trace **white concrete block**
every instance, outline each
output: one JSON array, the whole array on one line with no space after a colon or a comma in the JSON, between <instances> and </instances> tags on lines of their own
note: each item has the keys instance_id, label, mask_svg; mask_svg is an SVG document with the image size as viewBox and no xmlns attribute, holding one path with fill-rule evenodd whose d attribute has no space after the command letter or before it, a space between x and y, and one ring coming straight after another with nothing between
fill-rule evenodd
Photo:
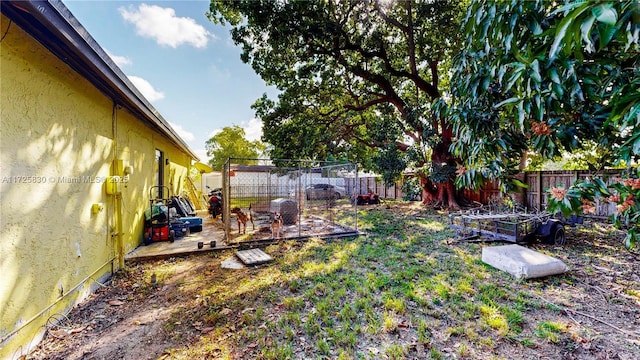
<instances>
[{"instance_id":1,"label":"white concrete block","mask_svg":"<svg viewBox=\"0 0 640 360\"><path fill-rule=\"evenodd\" d=\"M555 258L518 245L507 245L501 246L484 247L482 251L482 261L496 268L507 272L520 279L525 279L541 277L563 273L569 269L561 260Z\"/></svg>"}]
</instances>

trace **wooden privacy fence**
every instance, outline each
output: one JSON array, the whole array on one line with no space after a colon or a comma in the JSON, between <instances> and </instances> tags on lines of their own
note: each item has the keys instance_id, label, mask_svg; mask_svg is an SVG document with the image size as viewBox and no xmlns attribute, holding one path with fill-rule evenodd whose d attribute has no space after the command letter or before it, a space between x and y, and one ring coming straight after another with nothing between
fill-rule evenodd
<instances>
[{"instance_id":1,"label":"wooden privacy fence","mask_svg":"<svg viewBox=\"0 0 640 360\"><path fill-rule=\"evenodd\" d=\"M359 177L357 178L345 178L345 187L348 194L366 194L371 191L379 195L380 198L387 199L402 199L404 195L401 189L402 189L403 181L401 180L389 187L386 187L383 181L375 177Z\"/></svg>"},{"instance_id":2,"label":"wooden privacy fence","mask_svg":"<svg viewBox=\"0 0 640 360\"><path fill-rule=\"evenodd\" d=\"M572 170L570 171L542 171L522 172L520 179L529 187L521 194L514 194L515 200L527 208L544 209L547 204L547 190L552 187L560 187L568 188L578 180L583 180L596 176L608 184L616 177L622 176L617 170L605 171L595 175L591 171ZM347 187L357 190L353 192L365 193L370 189L377 193L381 198L392 199L402 199L404 194L401 190L403 182L402 180L387 188L381 180L375 177L360 177L356 180L352 178ZM492 182L484 185L479 191L464 190L464 194L468 199L484 204L488 204L490 200L500 194L498 182ZM616 208L615 204L596 202L596 217L607 217L613 214Z\"/></svg>"},{"instance_id":3,"label":"wooden privacy fence","mask_svg":"<svg viewBox=\"0 0 640 360\"><path fill-rule=\"evenodd\" d=\"M547 192L549 188L558 187L568 188L573 185L576 181L596 177L602 179L606 184L610 184L613 178L621 176L620 172L613 170L600 173L595 175L589 171L575 170L577 171L546 171L524 172L524 182L528 187L523 195L523 205L530 208L543 209L547 207ZM607 217L611 215L615 212L616 208L615 204L611 203L598 201L595 205L597 210L594 216L603 217Z\"/></svg>"}]
</instances>

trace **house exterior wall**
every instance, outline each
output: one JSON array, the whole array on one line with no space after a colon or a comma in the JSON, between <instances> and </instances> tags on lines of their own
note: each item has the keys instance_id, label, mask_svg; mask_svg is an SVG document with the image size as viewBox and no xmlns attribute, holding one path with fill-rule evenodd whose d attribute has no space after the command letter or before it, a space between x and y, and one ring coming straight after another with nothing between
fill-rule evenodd
<instances>
[{"instance_id":1,"label":"house exterior wall","mask_svg":"<svg viewBox=\"0 0 640 360\"><path fill-rule=\"evenodd\" d=\"M149 188L156 184L155 149L161 150L170 161L165 167L165 183L176 193L181 192L192 158L160 134L125 110L114 105L112 101L26 33L14 22L0 44L0 279L0 358L16 358L27 353L39 342L46 327L84 298L123 264L123 255L138 246L142 241L144 211L149 203ZM122 166L131 166L134 172L122 181L120 195L107 195L105 181L109 175L123 175ZM2 30L7 29L8 19L2 15Z\"/></svg>"}]
</instances>

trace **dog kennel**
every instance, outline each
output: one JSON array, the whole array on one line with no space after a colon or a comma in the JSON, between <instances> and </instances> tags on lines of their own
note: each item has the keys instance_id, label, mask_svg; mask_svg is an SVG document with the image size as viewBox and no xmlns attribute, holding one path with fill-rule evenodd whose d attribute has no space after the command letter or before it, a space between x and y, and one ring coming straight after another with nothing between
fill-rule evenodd
<instances>
[{"instance_id":1,"label":"dog kennel","mask_svg":"<svg viewBox=\"0 0 640 360\"><path fill-rule=\"evenodd\" d=\"M228 243L272 239L271 224L276 212L281 215L284 227L283 238L293 239L297 238L351 236L358 234L357 219L357 204L350 198L358 192L351 188L355 182L347 179L357 178L357 166L353 163L344 163L290 160L244 159L231 158L226 163L222 172L223 212L223 222ZM240 208L243 213L253 219L253 223L247 222L246 233L239 233L237 225L238 217L229 210L236 207Z\"/></svg>"}]
</instances>

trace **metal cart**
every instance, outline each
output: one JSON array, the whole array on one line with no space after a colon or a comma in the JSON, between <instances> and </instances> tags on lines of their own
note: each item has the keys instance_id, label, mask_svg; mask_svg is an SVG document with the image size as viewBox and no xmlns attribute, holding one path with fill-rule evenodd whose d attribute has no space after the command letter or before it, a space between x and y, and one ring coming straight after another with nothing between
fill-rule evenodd
<instances>
[{"instance_id":1,"label":"metal cart","mask_svg":"<svg viewBox=\"0 0 640 360\"><path fill-rule=\"evenodd\" d=\"M511 242L515 243L528 242L539 239L548 244L564 245L566 241L564 223L560 220L554 219L552 213L528 212L524 209L514 209L510 211L501 211L489 205L478 208L449 214L451 228L455 230L460 240L469 240L483 237L490 240Z\"/></svg>"},{"instance_id":2,"label":"metal cart","mask_svg":"<svg viewBox=\"0 0 640 360\"><path fill-rule=\"evenodd\" d=\"M171 195L169 186L152 186L149 191L150 206L145 212L145 223L144 244L147 245L159 241L166 241L173 242L175 239L175 232L170 226L170 215L169 206L171 203Z\"/></svg>"}]
</instances>

